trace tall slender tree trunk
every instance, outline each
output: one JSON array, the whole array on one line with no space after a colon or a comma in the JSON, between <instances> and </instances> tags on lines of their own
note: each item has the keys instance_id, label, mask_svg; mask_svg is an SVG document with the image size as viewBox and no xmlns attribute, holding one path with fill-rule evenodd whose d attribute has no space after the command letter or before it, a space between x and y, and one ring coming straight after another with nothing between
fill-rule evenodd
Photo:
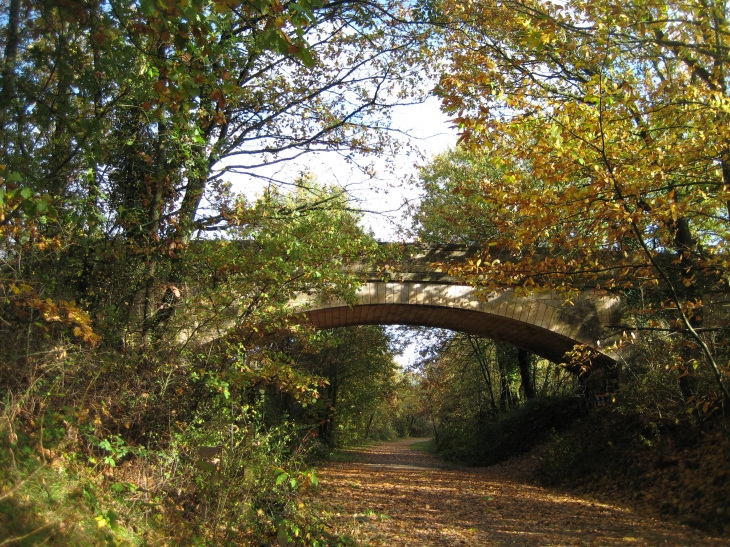
<instances>
[{"instance_id":1,"label":"tall slender tree trunk","mask_svg":"<svg viewBox=\"0 0 730 547\"><path fill-rule=\"evenodd\" d=\"M370 436L370 432L373 421L375 416L375 412L372 412L368 421L365 434L365 440L368 440Z\"/></svg>"},{"instance_id":2,"label":"tall slender tree trunk","mask_svg":"<svg viewBox=\"0 0 730 547\"><path fill-rule=\"evenodd\" d=\"M17 61L17 53L19 38L19 26L20 0L10 0L8 14L8 21L6 29L6 33L5 60L3 65L0 95L0 131L3 131L8 122L10 108L12 100L15 95L15 68Z\"/></svg>"},{"instance_id":3,"label":"tall slender tree trunk","mask_svg":"<svg viewBox=\"0 0 730 547\"><path fill-rule=\"evenodd\" d=\"M691 255L695 242L692 236L689 220L685 218L678 218L675 224L675 244L681 270L682 283L685 300L698 299L702 297L697 292L696 284L692 282L692 277L696 274L695 261ZM688 364L697 357L696 352L691 349L688 344L681 351L685 365L678 381L683 396L686 400L694 395L693 369ZM695 309L689 320L693 328L699 328L701 324L701 309Z\"/></svg>"},{"instance_id":4,"label":"tall slender tree trunk","mask_svg":"<svg viewBox=\"0 0 730 547\"><path fill-rule=\"evenodd\" d=\"M532 377L531 378L530 361L531 363L530 354L527 350L520 348L518 350L518 361L523 391L526 399L530 399L535 397L535 390Z\"/></svg>"},{"instance_id":5,"label":"tall slender tree trunk","mask_svg":"<svg viewBox=\"0 0 730 547\"><path fill-rule=\"evenodd\" d=\"M494 414L498 414L499 410L496 402L493 389L493 385L491 375L489 368L489 364L485 357L483 349L479 344L477 339L470 335L466 335L478 361L481 374L486 386L489 396L489 400L491 408Z\"/></svg>"},{"instance_id":6,"label":"tall slender tree trunk","mask_svg":"<svg viewBox=\"0 0 730 547\"><path fill-rule=\"evenodd\" d=\"M338 391L339 383L336 364L330 361L329 374L329 404L325 418L321 430L322 436L325 442L330 446L334 446L336 441L335 434L336 406L338 402Z\"/></svg>"},{"instance_id":7,"label":"tall slender tree trunk","mask_svg":"<svg viewBox=\"0 0 730 547\"><path fill-rule=\"evenodd\" d=\"M500 386L500 409L503 411L507 410L511 405L512 401L509 378L508 377L508 370L510 358L510 350L513 349L505 344L503 346L497 349L497 363L499 372Z\"/></svg>"}]
</instances>

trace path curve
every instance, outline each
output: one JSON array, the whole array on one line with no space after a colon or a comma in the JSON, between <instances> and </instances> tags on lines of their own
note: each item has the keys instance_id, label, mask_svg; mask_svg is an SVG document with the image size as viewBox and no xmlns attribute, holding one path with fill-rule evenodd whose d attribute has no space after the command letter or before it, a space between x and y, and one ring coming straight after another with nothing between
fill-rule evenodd
<instances>
[{"instance_id":1,"label":"path curve","mask_svg":"<svg viewBox=\"0 0 730 547\"><path fill-rule=\"evenodd\" d=\"M628 509L554 490L528 485L516 479L507 465L485 468L468 468L449 466L435 457L411 449L411 445L425 439L410 439L385 443L373 448L353 453L357 461L329 463L318 472L321 485L319 500L328 511L328 523L336 532L354 535L363 545L397 547L405 546L432 547L467 545L471 547L520 545L527 546L730 546L730 540L709 537L697 530L681 525L664 522L635 513Z\"/></svg>"}]
</instances>

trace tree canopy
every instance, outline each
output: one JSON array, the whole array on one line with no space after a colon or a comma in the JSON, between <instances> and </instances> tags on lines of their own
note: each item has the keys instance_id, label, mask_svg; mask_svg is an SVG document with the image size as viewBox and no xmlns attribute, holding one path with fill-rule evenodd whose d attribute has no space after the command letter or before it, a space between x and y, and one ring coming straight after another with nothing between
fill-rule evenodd
<instances>
[{"instance_id":1,"label":"tree canopy","mask_svg":"<svg viewBox=\"0 0 730 547\"><path fill-rule=\"evenodd\" d=\"M702 302L727 291L728 160L727 109L727 18L722 5L709 3L584 2L546 3L536 2L464 3L441 1L436 19L444 27L444 49L452 62L437 88L445 110L453 115L462 132L463 145L487 152L503 177L480 180L479 199L493 205L491 221L500 237L489 244L510 254L508 261L485 258L458 271L475 283L563 289L591 284L608 290L657 289L665 295L658 308L674 308L677 329L687 334L701 349L724 394L728 396L713 351L699 333Z\"/></svg>"},{"instance_id":2,"label":"tree canopy","mask_svg":"<svg viewBox=\"0 0 730 547\"><path fill-rule=\"evenodd\" d=\"M323 538L327 534L306 519L294 499L297 490L317 483L301 469L304 455L317 441L301 408L314 406L328 379L298 364L273 341L277 336L312 344L313 332L291 324L290 298L305 291L349 297L359 282L344 265L378 250L373 238L359 227L359 217L342 189L322 186L307 172L294 180L274 181L261 169L315 151L334 151L350 159L384 154L398 144L389 136L389 107L421 98L429 30L414 22L414 10L394 2L253 1L163 0L78 2L62 0L8 1L0 13L0 281L0 384L3 395L2 467L10 470L9 455L24 454L20 465L30 469L50 449L73 455L75 472L90 479L98 466L113 472L125 459L166 472L165 486L154 493L182 507L196 499L191 519L168 513L162 526L182 541L219 542L189 525L216 528L211 519L242 527L239 535L276 540L280 536ZM93 539L73 543L101 544L116 534L106 487L88 503L105 511L86 511ZM288 400L297 417L272 420L270 393ZM35 527L31 517L2 532L4 537L23 536ZM244 199L241 185L261 185L260 197ZM293 516L281 524L282 507ZM32 514L21 502L17 514ZM378 394L368 402L377 409Z\"/></svg>"}]
</instances>

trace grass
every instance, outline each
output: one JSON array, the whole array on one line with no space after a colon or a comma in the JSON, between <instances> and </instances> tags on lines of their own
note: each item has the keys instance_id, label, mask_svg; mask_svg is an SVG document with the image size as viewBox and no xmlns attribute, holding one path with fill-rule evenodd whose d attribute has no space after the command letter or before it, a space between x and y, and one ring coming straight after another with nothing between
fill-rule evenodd
<instances>
[{"instance_id":1,"label":"grass","mask_svg":"<svg viewBox=\"0 0 730 547\"><path fill-rule=\"evenodd\" d=\"M367 441L367 442L351 447L334 449L328 456L328 461L339 462L352 462L357 461L358 457L359 457L358 452L378 445L381 442L375 441Z\"/></svg>"},{"instance_id":2,"label":"grass","mask_svg":"<svg viewBox=\"0 0 730 547\"><path fill-rule=\"evenodd\" d=\"M142 545L147 543L134 533L128 519L119 517L120 504L99 499L97 486L92 478L77 475L69 468L74 466L44 464L27 456L16 463L4 460L0 478L0 537L0 545L26 546L37 545L77 545L81 547L103 545Z\"/></svg>"},{"instance_id":3,"label":"grass","mask_svg":"<svg viewBox=\"0 0 730 547\"><path fill-rule=\"evenodd\" d=\"M437 448L435 439L427 439L429 440L421 441L417 442L410 445L410 450L422 452L430 454L434 454Z\"/></svg>"},{"instance_id":4,"label":"grass","mask_svg":"<svg viewBox=\"0 0 730 547\"><path fill-rule=\"evenodd\" d=\"M0 546L27 547L38 545L86 547L159 545L164 533L162 526L163 511L140 502L140 494L132 483L116 481L113 474L106 472L107 466L97 463L90 457L85 457L77 440L48 434L50 427L34 431L29 424L24 428L15 424L14 428L0 427ZM12 424L10 417L0 415L0 425Z\"/></svg>"},{"instance_id":5,"label":"grass","mask_svg":"<svg viewBox=\"0 0 730 547\"><path fill-rule=\"evenodd\" d=\"M328 461L339 462L353 462L358 460L360 451L368 449L379 445L383 441L369 441L358 445L345 448L334 449L328 456ZM419 441L410 445L410 450L418 451L431 454L435 453L437 448L435 439L427 439L429 440Z\"/></svg>"}]
</instances>

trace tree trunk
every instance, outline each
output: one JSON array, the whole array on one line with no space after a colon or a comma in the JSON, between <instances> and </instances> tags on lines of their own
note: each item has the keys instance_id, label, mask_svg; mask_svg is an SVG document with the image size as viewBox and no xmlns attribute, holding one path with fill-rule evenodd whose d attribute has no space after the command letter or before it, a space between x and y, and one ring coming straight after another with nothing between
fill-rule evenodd
<instances>
[{"instance_id":1,"label":"tree trunk","mask_svg":"<svg viewBox=\"0 0 730 547\"><path fill-rule=\"evenodd\" d=\"M434 417L432 415L431 417L434 434L436 441L437 445L440 444L437 428Z\"/></svg>"},{"instance_id":2,"label":"tree trunk","mask_svg":"<svg viewBox=\"0 0 730 547\"><path fill-rule=\"evenodd\" d=\"M326 417L322 429L322 436L326 444L330 446L335 446L336 441L335 434L336 407L338 400L338 377L336 364L331 362L330 365L329 380L330 384L329 389L329 404Z\"/></svg>"},{"instance_id":3,"label":"tree trunk","mask_svg":"<svg viewBox=\"0 0 730 547\"><path fill-rule=\"evenodd\" d=\"M478 342L478 339L475 340L471 335L466 335L469 341L479 364L481 375L485 382L486 387L489 394L489 400L491 408L494 414L498 414L499 410L494 397L491 375L489 368L489 364L485 358L484 353Z\"/></svg>"},{"instance_id":4,"label":"tree trunk","mask_svg":"<svg viewBox=\"0 0 730 547\"><path fill-rule=\"evenodd\" d=\"M690 225L687 218L678 218L675 225L675 244L681 269L682 285L685 300L690 300L702 297L697 292L697 286L690 280L696 272L694 261L691 255L695 242L692 237ZM678 381L680 390L685 401L694 396L693 383L693 369L687 364L697 357L696 352L687 345L680 351L685 365ZM696 309L689 321L693 328L699 328L701 324L701 309Z\"/></svg>"},{"instance_id":5,"label":"tree trunk","mask_svg":"<svg viewBox=\"0 0 730 547\"><path fill-rule=\"evenodd\" d=\"M10 0L6 36L5 60L2 72L2 77L0 93L0 132L6 126L8 117L8 110L15 94L15 67L17 60L17 53L19 37L18 35L20 0Z\"/></svg>"},{"instance_id":6,"label":"tree trunk","mask_svg":"<svg viewBox=\"0 0 730 547\"><path fill-rule=\"evenodd\" d=\"M530 353L526 350L519 348L518 351L518 361L523 391L526 399L531 399L535 397L535 390L531 376L530 365Z\"/></svg>"},{"instance_id":7,"label":"tree trunk","mask_svg":"<svg viewBox=\"0 0 730 547\"><path fill-rule=\"evenodd\" d=\"M512 404L512 394L508 374L511 357L512 346L505 344L498 343L500 347L497 348L497 363L499 371L500 387L500 409L503 411L507 410Z\"/></svg>"},{"instance_id":8,"label":"tree trunk","mask_svg":"<svg viewBox=\"0 0 730 547\"><path fill-rule=\"evenodd\" d=\"M372 412L368 421L365 434L365 440L369 439L371 426L375 416L375 412Z\"/></svg>"}]
</instances>

